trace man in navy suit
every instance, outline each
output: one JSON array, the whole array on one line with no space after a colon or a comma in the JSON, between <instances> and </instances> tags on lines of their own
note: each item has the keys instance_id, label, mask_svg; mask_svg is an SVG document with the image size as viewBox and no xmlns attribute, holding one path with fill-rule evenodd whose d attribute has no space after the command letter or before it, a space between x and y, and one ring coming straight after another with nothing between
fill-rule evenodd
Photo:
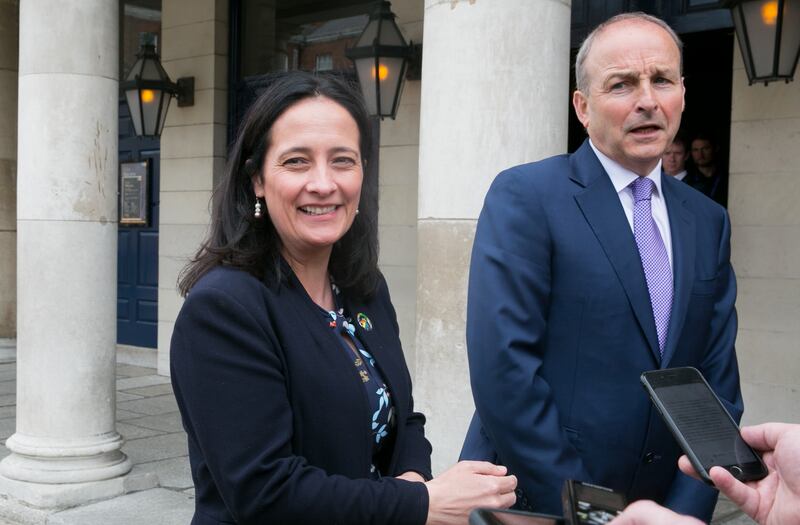
<instances>
[{"instance_id":1,"label":"man in navy suit","mask_svg":"<svg viewBox=\"0 0 800 525\"><path fill-rule=\"evenodd\" d=\"M716 500L716 491L680 473L676 467L680 450L638 382L645 370L682 366L698 367L735 419L743 410L734 346L737 324L734 306L737 285L730 263L730 224L724 208L688 186L662 174L660 159L678 130L684 101L680 39L663 21L638 12L612 17L588 36L577 55L574 108L590 138L574 153L508 169L496 178L485 200L474 241L469 282L467 341L471 380L476 409L462 452L463 459L489 459L506 465L518 478L518 506L561 515L559 495L565 478L588 481L624 492L630 500L650 498L680 512L709 520Z\"/></svg>"}]
</instances>

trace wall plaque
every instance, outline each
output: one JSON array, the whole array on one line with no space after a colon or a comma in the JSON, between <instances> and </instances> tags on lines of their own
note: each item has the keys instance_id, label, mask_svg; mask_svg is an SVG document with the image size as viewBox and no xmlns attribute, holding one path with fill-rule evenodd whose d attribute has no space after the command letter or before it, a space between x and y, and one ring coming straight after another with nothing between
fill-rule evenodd
<instances>
[{"instance_id":1,"label":"wall plaque","mask_svg":"<svg viewBox=\"0 0 800 525\"><path fill-rule=\"evenodd\" d=\"M146 160L142 162L135 162L121 163L120 190L120 224L127 225L146 225L148 221L148 193L147 184L148 164Z\"/></svg>"}]
</instances>

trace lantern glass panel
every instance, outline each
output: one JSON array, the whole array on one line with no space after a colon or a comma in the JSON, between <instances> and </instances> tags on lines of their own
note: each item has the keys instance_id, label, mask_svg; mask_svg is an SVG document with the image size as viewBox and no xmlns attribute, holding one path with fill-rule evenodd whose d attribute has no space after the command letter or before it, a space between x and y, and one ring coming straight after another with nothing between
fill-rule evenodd
<instances>
[{"instance_id":1,"label":"lantern glass panel","mask_svg":"<svg viewBox=\"0 0 800 525\"><path fill-rule=\"evenodd\" d=\"M779 71L779 75L791 76L798 57L798 52L800 48L800 0L785 0L783 12L783 19L781 41Z\"/></svg>"},{"instance_id":2,"label":"lantern glass panel","mask_svg":"<svg viewBox=\"0 0 800 525\"><path fill-rule=\"evenodd\" d=\"M157 126L163 119L162 111L165 116L171 96L162 90L150 89L140 89L142 108L144 129L146 135L157 135L158 130Z\"/></svg>"},{"instance_id":3,"label":"lantern glass panel","mask_svg":"<svg viewBox=\"0 0 800 525\"><path fill-rule=\"evenodd\" d=\"M771 77L774 73L774 49L778 15L777 8L778 0L764 0L755 2L746 2L740 5L747 25L747 30L753 62L754 74L758 77Z\"/></svg>"},{"instance_id":4,"label":"lantern glass panel","mask_svg":"<svg viewBox=\"0 0 800 525\"><path fill-rule=\"evenodd\" d=\"M157 129L159 137L163 130L168 110L168 107L173 97L169 94L165 94L162 100L163 108L162 106L160 117L160 121Z\"/></svg>"},{"instance_id":5,"label":"lantern glass panel","mask_svg":"<svg viewBox=\"0 0 800 525\"><path fill-rule=\"evenodd\" d=\"M754 73L752 69L752 63L747 54L748 45L744 36L746 33L746 25L744 22L741 9L738 7L732 8L733 19L738 42L742 55L748 79L752 79L754 77Z\"/></svg>"},{"instance_id":6,"label":"lantern glass panel","mask_svg":"<svg viewBox=\"0 0 800 525\"><path fill-rule=\"evenodd\" d=\"M389 20L386 20L381 30L380 45L400 46L406 47L406 43L396 24Z\"/></svg>"},{"instance_id":7,"label":"lantern glass panel","mask_svg":"<svg viewBox=\"0 0 800 525\"><path fill-rule=\"evenodd\" d=\"M139 91L136 89L130 89L125 92L128 107L130 111L135 133L138 137L143 134L141 113L140 110L141 106L139 102Z\"/></svg>"},{"instance_id":8,"label":"lantern glass panel","mask_svg":"<svg viewBox=\"0 0 800 525\"><path fill-rule=\"evenodd\" d=\"M377 115L378 113L376 93L374 88L373 73L375 60L371 57L355 59L356 70L360 85L366 87L362 90L367 110L370 115Z\"/></svg>"},{"instance_id":9,"label":"lantern glass panel","mask_svg":"<svg viewBox=\"0 0 800 525\"><path fill-rule=\"evenodd\" d=\"M381 84L380 97L380 106L382 115L394 115L396 109L394 105L399 96L399 92L402 88L404 59L395 57L384 57L380 59L379 68L379 76Z\"/></svg>"},{"instance_id":10,"label":"lantern glass panel","mask_svg":"<svg viewBox=\"0 0 800 525\"><path fill-rule=\"evenodd\" d=\"M370 20L356 43L356 47L370 46L373 45L374 40L377 35L379 26L381 25L382 20L378 19L376 20Z\"/></svg>"},{"instance_id":11,"label":"lantern glass panel","mask_svg":"<svg viewBox=\"0 0 800 525\"><path fill-rule=\"evenodd\" d=\"M149 80L160 80L163 78L158 63L152 60L146 60L144 64L144 68L142 69L141 78Z\"/></svg>"}]
</instances>

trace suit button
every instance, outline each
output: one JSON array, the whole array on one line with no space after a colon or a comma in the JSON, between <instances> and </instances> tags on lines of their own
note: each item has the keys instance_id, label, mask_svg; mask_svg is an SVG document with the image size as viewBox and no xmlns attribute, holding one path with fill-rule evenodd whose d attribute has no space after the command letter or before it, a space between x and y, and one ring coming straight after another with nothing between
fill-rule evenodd
<instances>
[{"instance_id":1,"label":"suit button","mask_svg":"<svg viewBox=\"0 0 800 525\"><path fill-rule=\"evenodd\" d=\"M652 452L647 452L649 453L646 453L643 459L643 463L648 464L653 463L657 458L656 454Z\"/></svg>"}]
</instances>

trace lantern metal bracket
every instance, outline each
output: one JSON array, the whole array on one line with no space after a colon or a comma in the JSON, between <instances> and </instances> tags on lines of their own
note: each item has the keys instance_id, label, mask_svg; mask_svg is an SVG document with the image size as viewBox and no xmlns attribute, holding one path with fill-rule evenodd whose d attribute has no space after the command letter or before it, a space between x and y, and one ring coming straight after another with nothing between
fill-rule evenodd
<instances>
[{"instance_id":1,"label":"lantern metal bracket","mask_svg":"<svg viewBox=\"0 0 800 525\"><path fill-rule=\"evenodd\" d=\"M194 105L194 91L195 77L184 77L177 79L175 90L175 92L177 99L177 105L180 107L188 107Z\"/></svg>"},{"instance_id":2,"label":"lantern metal bracket","mask_svg":"<svg viewBox=\"0 0 800 525\"><path fill-rule=\"evenodd\" d=\"M409 80L416 81L421 80L422 74L422 44L414 44L412 41L409 45L410 50L409 55L409 60L406 73L406 79Z\"/></svg>"}]
</instances>

